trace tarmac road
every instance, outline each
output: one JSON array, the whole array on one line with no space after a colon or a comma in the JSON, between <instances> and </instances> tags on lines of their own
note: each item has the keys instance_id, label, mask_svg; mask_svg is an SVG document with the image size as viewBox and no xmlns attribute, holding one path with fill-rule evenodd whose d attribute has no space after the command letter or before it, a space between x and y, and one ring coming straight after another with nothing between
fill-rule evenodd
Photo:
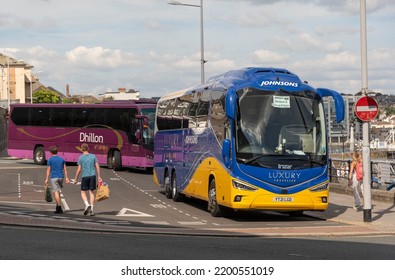
<instances>
[{"instance_id":1,"label":"tarmac road","mask_svg":"<svg viewBox=\"0 0 395 280\"><path fill-rule=\"evenodd\" d=\"M330 187L330 200L329 208L324 212L306 212L304 217L294 222L280 223L265 224L265 226L257 226L247 222L241 226L237 226L238 221L230 221L224 226L215 226L215 222L211 222L208 216L193 220L193 216L207 214L201 209L195 209L188 205L184 205L192 215L182 213L182 217L191 216L190 222L185 221L183 225L171 226L157 222L145 224L125 221L125 220L110 213L112 217L111 221L102 216L95 218L95 223L83 217L77 217L72 219L54 215L48 218L47 204L42 205L43 212L32 215L20 214L12 214L12 210L7 210L8 205L4 195L0 192L0 224L7 225L14 225L45 228L54 228L71 229L107 232L151 233L171 234L221 236L268 236L272 237L311 236L343 236L366 235L395 235L395 214L394 203L388 202L388 196L393 195L394 191L382 194L386 196L385 202L379 194L372 195L372 221L364 222L363 211L357 211L352 208L353 198L345 186L333 183ZM13 168L17 170L22 166L13 159L0 158L2 171L4 175L4 168ZM142 200L148 196L156 201L156 205L169 202L157 201L165 198L156 191L154 195L149 191L140 189L138 193L143 193ZM35 174L32 180L40 181L43 176L42 169L38 172L33 169L41 167L30 164L24 164L22 168L29 168ZM71 205L71 209L79 209L81 202ZM317 222L313 224L309 221L309 217L317 218ZM173 206L169 204L167 209L160 211L170 211ZM124 180L124 174L120 173L120 180ZM78 191L76 187L74 196L78 197ZM107 174L114 171L106 170ZM327 223L320 223L321 219Z\"/></svg>"}]
</instances>

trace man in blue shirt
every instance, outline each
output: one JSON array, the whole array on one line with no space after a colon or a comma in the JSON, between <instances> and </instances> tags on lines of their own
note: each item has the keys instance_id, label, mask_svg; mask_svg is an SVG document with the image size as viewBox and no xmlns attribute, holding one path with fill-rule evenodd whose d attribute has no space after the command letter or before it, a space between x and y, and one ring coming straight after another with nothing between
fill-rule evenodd
<instances>
[{"instance_id":1,"label":"man in blue shirt","mask_svg":"<svg viewBox=\"0 0 395 280\"><path fill-rule=\"evenodd\" d=\"M45 184L45 188L47 188L49 179L50 177L51 182L52 190L54 194L56 203L56 207L55 214L62 214L63 212L61 205L61 201L60 192L63 187L63 182L64 176L66 179L66 183L70 183L68 176L65 160L61 157L57 155L58 151L57 146L51 146L49 149L51 153L51 157L47 160L47 168Z\"/></svg>"},{"instance_id":2,"label":"man in blue shirt","mask_svg":"<svg viewBox=\"0 0 395 280\"><path fill-rule=\"evenodd\" d=\"M96 181L96 177L101 182L100 171L100 167L98 163L97 159L95 155L89 153L89 146L85 143L81 145L81 149L83 153L79 158L77 163L78 165L75 177L74 183L76 185L79 174L82 173L81 177L81 197L85 205L84 215L94 216L93 208L95 199ZM88 200L88 195L89 197L89 203Z\"/></svg>"}]
</instances>

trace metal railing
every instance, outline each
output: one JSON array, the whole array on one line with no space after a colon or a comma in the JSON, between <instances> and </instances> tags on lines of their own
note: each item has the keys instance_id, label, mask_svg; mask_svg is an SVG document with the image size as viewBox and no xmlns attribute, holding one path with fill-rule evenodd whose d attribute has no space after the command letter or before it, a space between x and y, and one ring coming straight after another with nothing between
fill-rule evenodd
<instances>
[{"instance_id":1,"label":"metal railing","mask_svg":"<svg viewBox=\"0 0 395 280\"><path fill-rule=\"evenodd\" d=\"M386 187L392 183L395 183L395 161L381 160L371 160L371 173L372 177L371 182L371 188L375 189L379 189L386 190ZM350 167L352 160L348 159L344 160L335 158L331 158L329 168L330 182L335 183L341 183L347 184L349 176ZM384 166L389 172L383 177L382 167Z\"/></svg>"}]
</instances>

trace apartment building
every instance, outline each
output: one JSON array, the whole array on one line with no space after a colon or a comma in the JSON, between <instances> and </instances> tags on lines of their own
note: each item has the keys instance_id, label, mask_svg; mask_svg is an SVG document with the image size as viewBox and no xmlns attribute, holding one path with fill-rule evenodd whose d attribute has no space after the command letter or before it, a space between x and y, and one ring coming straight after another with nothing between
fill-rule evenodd
<instances>
[{"instance_id":1,"label":"apartment building","mask_svg":"<svg viewBox=\"0 0 395 280\"><path fill-rule=\"evenodd\" d=\"M33 90L33 86L37 81L32 73L33 66L28 64L23 61L17 60L13 58L0 53L0 77L1 81L0 90L0 107L4 108L8 108L11 103L27 103L31 102L32 94Z\"/></svg>"}]
</instances>

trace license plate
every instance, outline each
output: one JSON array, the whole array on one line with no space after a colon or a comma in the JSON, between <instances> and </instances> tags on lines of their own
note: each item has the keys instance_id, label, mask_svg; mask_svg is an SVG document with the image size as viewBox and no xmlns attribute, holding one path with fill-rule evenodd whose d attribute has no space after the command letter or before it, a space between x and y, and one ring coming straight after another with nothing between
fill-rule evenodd
<instances>
[{"instance_id":1,"label":"license plate","mask_svg":"<svg viewBox=\"0 0 395 280\"><path fill-rule=\"evenodd\" d=\"M274 197L273 200L275 202L294 202L294 198L292 197Z\"/></svg>"}]
</instances>

